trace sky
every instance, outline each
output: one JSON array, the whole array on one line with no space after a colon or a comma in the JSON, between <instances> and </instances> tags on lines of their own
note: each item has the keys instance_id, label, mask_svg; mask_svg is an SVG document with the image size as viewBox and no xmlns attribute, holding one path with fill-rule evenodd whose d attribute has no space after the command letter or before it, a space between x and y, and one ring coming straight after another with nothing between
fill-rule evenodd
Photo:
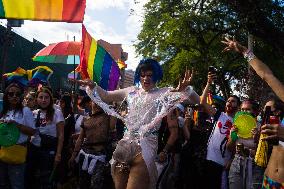
<instances>
[{"instance_id":1,"label":"sky","mask_svg":"<svg viewBox=\"0 0 284 189\"><path fill-rule=\"evenodd\" d=\"M141 57L137 57L133 44L137 40L137 36L141 29L143 21L143 5L149 0L139 0L139 3L135 2L138 0L87 0L86 10L85 11L84 24L91 35L96 39L102 39L113 44L121 44L124 51L128 53L128 59L126 62L128 65L127 69L135 69ZM75 37L76 41L81 41L81 24L73 23L52 22L30 21L25 20L23 25L19 28L13 28L13 31L31 41L34 38L46 45L62 41L71 40ZM130 12L134 9L134 13Z\"/></svg>"}]
</instances>

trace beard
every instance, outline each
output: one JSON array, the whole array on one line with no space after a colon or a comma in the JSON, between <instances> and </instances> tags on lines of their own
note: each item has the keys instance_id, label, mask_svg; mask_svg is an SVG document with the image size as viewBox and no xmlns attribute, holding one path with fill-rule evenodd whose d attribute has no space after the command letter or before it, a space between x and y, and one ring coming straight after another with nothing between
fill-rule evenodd
<instances>
[{"instance_id":1,"label":"beard","mask_svg":"<svg viewBox=\"0 0 284 189\"><path fill-rule=\"evenodd\" d=\"M237 111L237 107L233 107L229 106L228 108L226 105L226 113L230 113L228 114L236 112Z\"/></svg>"}]
</instances>

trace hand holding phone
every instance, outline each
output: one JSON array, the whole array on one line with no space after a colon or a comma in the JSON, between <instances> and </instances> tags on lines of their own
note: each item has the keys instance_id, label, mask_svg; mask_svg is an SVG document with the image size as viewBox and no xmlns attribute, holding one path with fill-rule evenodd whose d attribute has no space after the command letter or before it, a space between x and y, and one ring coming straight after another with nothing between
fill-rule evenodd
<instances>
[{"instance_id":1,"label":"hand holding phone","mask_svg":"<svg viewBox=\"0 0 284 189\"><path fill-rule=\"evenodd\" d=\"M213 84L214 84L214 81L216 81L217 77L216 75L217 69L213 66L209 66L208 69L208 83Z\"/></svg>"}]
</instances>

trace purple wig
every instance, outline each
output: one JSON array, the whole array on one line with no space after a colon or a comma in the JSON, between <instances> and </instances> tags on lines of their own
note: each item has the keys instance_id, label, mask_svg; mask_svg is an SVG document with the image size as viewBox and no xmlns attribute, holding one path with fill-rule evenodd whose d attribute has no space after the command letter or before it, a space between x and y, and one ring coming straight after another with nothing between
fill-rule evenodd
<instances>
[{"instance_id":1,"label":"purple wig","mask_svg":"<svg viewBox=\"0 0 284 189\"><path fill-rule=\"evenodd\" d=\"M152 78L154 83L156 83L162 80L163 74L162 68L159 63L155 60L148 58L146 59L141 60L139 64L136 69L134 79L134 83L135 85L139 85L140 81L141 72L150 71L154 72Z\"/></svg>"}]
</instances>

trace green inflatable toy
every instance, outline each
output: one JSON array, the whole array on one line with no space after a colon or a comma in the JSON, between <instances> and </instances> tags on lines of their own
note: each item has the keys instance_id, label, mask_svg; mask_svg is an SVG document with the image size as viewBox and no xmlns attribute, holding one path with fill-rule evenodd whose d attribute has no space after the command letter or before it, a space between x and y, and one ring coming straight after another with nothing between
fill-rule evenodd
<instances>
[{"instance_id":1,"label":"green inflatable toy","mask_svg":"<svg viewBox=\"0 0 284 189\"><path fill-rule=\"evenodd\" d=\"M20 132L19 130L14 123L0 123L0 146L8 147L13 145L16 144L20 136Z\"/></svg>"},{"instance_id":2,"label":"green inflatable toy","mask_svg":"<svg viewBox=\"0 0 284 189\"><path fill-rule=\"evenodd\" d=\"M252 129L257 127L257 123L255 118L254 118L251 113L245 112L239 111L241 112L237 112L233 120L235 126L238 130L237 133L239 137L244 138L251 138L252 136L251 131Z\"/></svg>"}]
</instances>

